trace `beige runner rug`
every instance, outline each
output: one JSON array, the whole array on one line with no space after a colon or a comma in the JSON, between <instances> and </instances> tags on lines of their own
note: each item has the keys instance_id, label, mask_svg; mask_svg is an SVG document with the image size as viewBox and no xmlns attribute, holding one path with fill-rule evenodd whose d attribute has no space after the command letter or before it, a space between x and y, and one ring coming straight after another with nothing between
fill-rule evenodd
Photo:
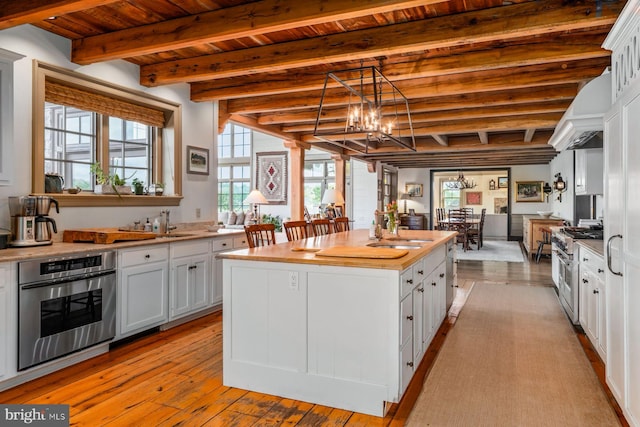
<instances>
[{"instance_id":1,"label":"beige runner rug","mask_svg":"<svg viewBox=\"0 0 640 427\"><path fill-rule=\"evenodd\" d=\"M590 364L570 324L566 318L552 288L488 283L476 283L455 325L449 333L429 375L425 380L424 387L407 422L407 426L599 426L616 426L620 425Z\"/></svg>"}]
</instances>

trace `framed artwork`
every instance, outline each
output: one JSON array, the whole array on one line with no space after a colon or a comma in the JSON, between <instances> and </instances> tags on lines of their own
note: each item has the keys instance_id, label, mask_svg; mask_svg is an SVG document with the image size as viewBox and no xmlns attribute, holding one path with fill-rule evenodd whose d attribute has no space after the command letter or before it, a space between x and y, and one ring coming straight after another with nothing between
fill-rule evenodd
<instances>
[{"instance_id":1,"label":"framed artwork","mask_svg":"<svg viewBox=\"0 0 640 427\"><path fill-rule=\"evenodd\" d=\"M508 177L498 177L498 188L508 188Z\"/></svg>"},{"instance_id":2,"label":"framed artwork","mask_svg":"<svg viewBox=\"0 0 640 427\"><path fill-rule=\"evenodd\" d=\"M482 192L466 192L465 195L465 199L466 205L481 205L482 203Z\"/></svg>"},{"instance_id":3,"label":"framed artwork","mask_svg":"<svg viewBox=\"0 0 640 427\"><path fill-rule=\"evenodd\" d=\"M287 151L283 152L268 152L256 153L256 185L258 190L260 190L270 204L287 204L287 167L288 163L287 156Z\"/></svg>"},{"instance_id":4,"label":"framed artwork","mask_svg":"<svg viewBox=\"0 0 640 427\"><path fill-rule=\"evenodd\" d=\"M343 217L343 210L342 206L335 206L334 210L335 212L335 217L338 218Z\"/></svg>"},{"instance_id":5,"label":"framed artwork","mask_svg":"<svg viewBox=\"0 0 640 427\"><path fill-rule=\"evenodd\" d=\"M407 183L405 187L405 193L406 193L411 197L422 197L423 195L423 184L413 183Z\"/></svg>"},{"instance_id":6,"label":"framed artwork","mask_svg":"<svg viewBox=\"0 0 640 427\"><path fill-rule=\"evenodd\" d=\"M516 202L544 202L544 194L543 190L544 182L542 181L517 181L516 184Z\"/></svg>"},{"instance_id":7,"label":"framed artwork","mask_svg":"<svg viewBox=\"0 0 640 427\"><path fill-rule=\"evenodd\" d=\"M415 216L415 209L409 209L409 215L411 216Z\"/></svg>"},{"instance_id":8,"label":"framed artwork","mask_svg":"<svg viewBox=\"0 0 640 427\"><path fill-rule=\"evenodd\" d=\"M494 198L494 214L506 214L508 210L508 198L504 197L506 198Z\"/></svg>"},{"instance_id":9,"label":"framed artwork","mask_svg":"<svg viewBox=\"0 0 640 427\"><path fill-rule=\"evenodd\" d=\"M205 148L196 147L192 146L187 146L187 173L194 174L209 175L209 150Z\"/></svg>"}]
</instances>

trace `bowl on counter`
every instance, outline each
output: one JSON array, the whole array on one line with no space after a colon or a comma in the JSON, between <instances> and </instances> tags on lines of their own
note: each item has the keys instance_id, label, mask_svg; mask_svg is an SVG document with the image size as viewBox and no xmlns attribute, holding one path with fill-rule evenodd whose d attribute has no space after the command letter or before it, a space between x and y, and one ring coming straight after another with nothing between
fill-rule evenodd
<instances>
[{"instance_id":1,"label":"bowl on counter","mask_svg":"<svg viewBox=\"0 0 640 427\"><path fill-rule=\"evenodd\" d=\"M207 226L207 231L212 232L217 232L219 229L224 228L224 225L211 225Z\"/></svg>"},{"instance_id":2,"label":"bowl on counter","mask_svg":"<svg viewBox=\"0 0 640 427\"><path fill-rule=\"evenodd\" d=\"M542 217L544 218L548 218L552 216L553 212L554 211L537 211L537 214Z\"/></svg>"}]
</instances>

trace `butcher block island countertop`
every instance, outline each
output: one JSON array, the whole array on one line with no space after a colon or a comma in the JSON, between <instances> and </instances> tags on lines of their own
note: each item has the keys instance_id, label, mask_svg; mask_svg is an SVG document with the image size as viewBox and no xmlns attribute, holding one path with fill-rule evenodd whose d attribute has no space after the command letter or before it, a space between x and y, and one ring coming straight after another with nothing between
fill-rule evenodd
<instances>
[{"instance_id":1,"label":"butcher block island countertop","mask_svg":"<svg viewBox=\"0 0 640 427\"><path fill-rule=\"evenodd\" d=\"M452 282L455 251L455 233L442 231L401 230L399 240L384 240L378 243L392 242L401 245L420 245L420 248L367 254L367 256L394 256L394 258L360 258L358 252L371 249L367 230L355 230L315 238L250 249L237 250L220 255L223 260L223 381L224 385L382 417L393 403L399 402L446 314L447 288L455 289ZM318 250L328 251L331 256L323 256ZM338 247L338 256L330 253Z\"/></svg>"},{"instance_id":2,"label":"butcher block island countertop","mask_svg":"<svg viewBox=\"0 0 640 427\"><path fill-rule=\"evenodd\" d=\"M325 265L400 270L406 268L438 247L455 237L455 232L443 231L401 230L399 236L392 236L386 235L379 241L368 239L368 230L360 229L346 232L332 234L269 246L238 250L219 255L220 258L243 260ZM384 244L404 246L420 246L420 249L391 249L388 253L406 251L406 255L397 258L380 256L372 252L369 258L366 253L370 249L389 249L378 246L374 248L367 245L386 245ZM323 256L321 251L335 249L336 247L345 248L360 248L360 251L353 251L355 256Z\"/></svg>"}]
</instances>

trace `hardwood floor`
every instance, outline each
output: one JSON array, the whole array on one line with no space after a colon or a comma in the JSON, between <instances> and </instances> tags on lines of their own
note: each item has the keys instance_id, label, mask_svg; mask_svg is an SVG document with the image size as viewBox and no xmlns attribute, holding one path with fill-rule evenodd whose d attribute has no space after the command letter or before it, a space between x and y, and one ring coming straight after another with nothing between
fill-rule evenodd
<instances>
[{"instance_id":1,"label":"hardwood floor","mask_svg":"<svg viewBox=\"0 0 640 427\"><path fill-rule=\"evenodd\" d=\"M392 406L386 418L379 418L346 411L223 386L222 381L222 316L219 312L166 331L158 332L119 346L106 354L0 393L0 403L70 404L71 425L90 426L255 426L276 425L321 426L400 426L404 424L422 388L422 384L457 317L472 286L479 281L495 281L542 286L552 286L549 260L542 259L539 265L532 262L518 263L463 261L458 262L458 294L448 318L439 329L402 401ZM589 358L597 372L603 370L593 349ZM589 343L586 339L581 341L587 348Z\"/></svg>"}]
</instances>

